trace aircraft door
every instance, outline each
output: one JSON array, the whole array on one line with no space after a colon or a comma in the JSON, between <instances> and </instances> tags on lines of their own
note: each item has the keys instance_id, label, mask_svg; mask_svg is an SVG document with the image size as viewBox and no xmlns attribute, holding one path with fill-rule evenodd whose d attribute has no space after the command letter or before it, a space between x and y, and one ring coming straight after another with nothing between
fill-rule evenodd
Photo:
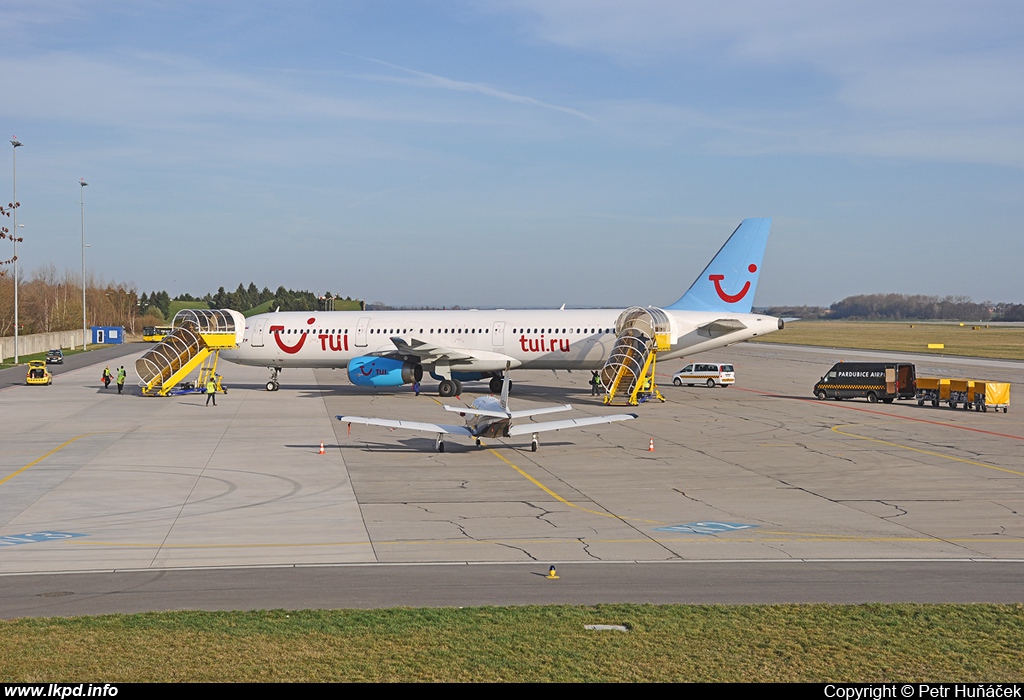
<instances>
[{"instance_id":1,"label":"aircraft door","mask_svg":"<svg viewBox=\"0 0 1024 700\"><path fill-rule=\"evenodd\" d=\"M504 348L504 332L505 322L501 321L493 322L492 333L492 343L495 348Z\"/></svg>"},{"instance_id":2,"label":"aircraft door","mask_svg":"<svg viewBox=\"0 0 1024 700\"><path fill-rule=\"evenodd\" d=\"M257 319L257 321L253 329L251 340L251 347L264 347L264 340L263 335L267 320L264 318Z\"/></svg>"},{"instance_id":3,"label":"aircraft door","mask_svg":"<svg viewBox=\"0 0 1024 700\"><path fill-rule=\"evenodd\" d=\"M370 321L370 317L364 317L359 319L356 330L355 341L355 347L367 347L367 333L368 325Z\"/></svg>"}]
</instances>

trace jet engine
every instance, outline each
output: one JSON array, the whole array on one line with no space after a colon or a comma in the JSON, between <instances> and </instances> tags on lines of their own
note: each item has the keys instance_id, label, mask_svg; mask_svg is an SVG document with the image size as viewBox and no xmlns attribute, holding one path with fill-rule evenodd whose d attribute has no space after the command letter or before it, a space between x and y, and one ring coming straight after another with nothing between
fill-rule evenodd
<instances>
[{"instance_id":1,"label":"jet engine","mask_svg":"<svg viewBox=\"0 0 1024 700\"><path fill-rule=\"evenodd\" d=\"M392 358L373 356L361 356L351 360L348 364L347 369L349 379L354 385L372 387L390 387L422 381L423 371L421 365Z\"/></svg>"}]
</instances>

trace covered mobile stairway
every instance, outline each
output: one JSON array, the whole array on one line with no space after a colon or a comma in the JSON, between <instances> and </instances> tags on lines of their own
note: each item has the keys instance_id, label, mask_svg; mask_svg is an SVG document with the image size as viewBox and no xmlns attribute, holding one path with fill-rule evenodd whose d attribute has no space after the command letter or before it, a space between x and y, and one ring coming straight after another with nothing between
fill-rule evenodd
<instances>
[{"instance_id":1,"label":"covered mobile stairway","mask_svg":"<svg viewBox=\"0 0 1024 700\"><path fill-rule=\"evenodd\" d=\"M216 367L220 349L237 347L241 343L245 326L244 316L236 311L224 309L183 309L174 316L172 332L135 362L143 396L166 396L196 368L201 370L195 386L203 387L212 376L220 387Z\"/></svg>"},{"instance_id":2,"label":"covered mobile stairway","mask_svg":"<svg viewBox=\"0 0 1024 700\"><path fill-rule=\"evenodd\" d=\"M609 357L601 371L601 379L606 391L604 398L604 404L637 405L642 400L656 398L661 401L665 400L658 390L655 381L656 356L658 352L670 350L672 342L670 318L663 310L655 307L631 307L622 312L616 322L616 342Z\"/></svg>"}]
</instances>

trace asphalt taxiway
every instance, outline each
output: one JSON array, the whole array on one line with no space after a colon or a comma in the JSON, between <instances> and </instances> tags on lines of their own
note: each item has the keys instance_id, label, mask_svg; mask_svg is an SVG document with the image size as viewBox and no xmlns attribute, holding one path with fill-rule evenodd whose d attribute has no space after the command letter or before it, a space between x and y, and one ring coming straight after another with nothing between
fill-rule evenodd
<instances>
[{"instance_id":1,"label":"asphalt taxiway","mask_svg":"<svg viewBox=\"0 0 1024 700\"><path fill-rule=\"evenodd\" d=\"M5 586L0 617L157 609L501 604L553 602L714 602L1021 601L1024 560L1024 424L1012 405L1006 414L810 398L811 385L837 360L876 359L879 353L747 344L700 358L735 363L738 383L733 388L672 387L666 379L682 362L663 363L665 403L642 404L636 421L542 434L539 452L529 452L529 439L487 440L481 449L456 438L435 454L433 436L338 423L337 413L450 422L435 398L407 390L373 391L350 386L343 371L288 370L278 392L264 392L265 370L221 364L229 392L208 408L202 395L144 399L131 383L122 397L97 382L105 360L64 370L50 387L23 386L19 377L0 376L0 570ZM515 372L512 407L571 402L579 415L599 415L611 411L589 395L589 373ZM920 355L917 374L1024 382L1024 363ZM543 578L553 564L561 579Z\"/></svg>"}]
</instances>

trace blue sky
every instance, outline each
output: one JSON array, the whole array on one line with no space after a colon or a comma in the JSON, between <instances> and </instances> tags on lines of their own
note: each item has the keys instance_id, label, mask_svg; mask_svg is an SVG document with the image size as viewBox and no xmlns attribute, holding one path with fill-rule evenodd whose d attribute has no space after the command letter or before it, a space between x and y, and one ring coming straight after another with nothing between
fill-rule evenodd
<instances>
[{"instance_id":1,"label":"blue sky","mask_svg":"<svg viewBox=\"0 0 1024 700\"><path fill-rule=\"evenodd\" d=\"M1024 196L1024 7L1020 2L732 2L561 0L298 2L6 0L0 7L0 127L26 144L17 151L23 268L80 269L79 177L85 179L88 268L99 277L177 293L201 293L240 283L310 289L399 304L506 306L669 304L680 296L742 218L772 215L774 222L756 304L826 304L852 294L890 292L972 296L976 300L1024 302L1018 268L1024 256L1020 214ZM0 162L0 192L11 190L10 151Z\"/></svg>"}]
</instances>

